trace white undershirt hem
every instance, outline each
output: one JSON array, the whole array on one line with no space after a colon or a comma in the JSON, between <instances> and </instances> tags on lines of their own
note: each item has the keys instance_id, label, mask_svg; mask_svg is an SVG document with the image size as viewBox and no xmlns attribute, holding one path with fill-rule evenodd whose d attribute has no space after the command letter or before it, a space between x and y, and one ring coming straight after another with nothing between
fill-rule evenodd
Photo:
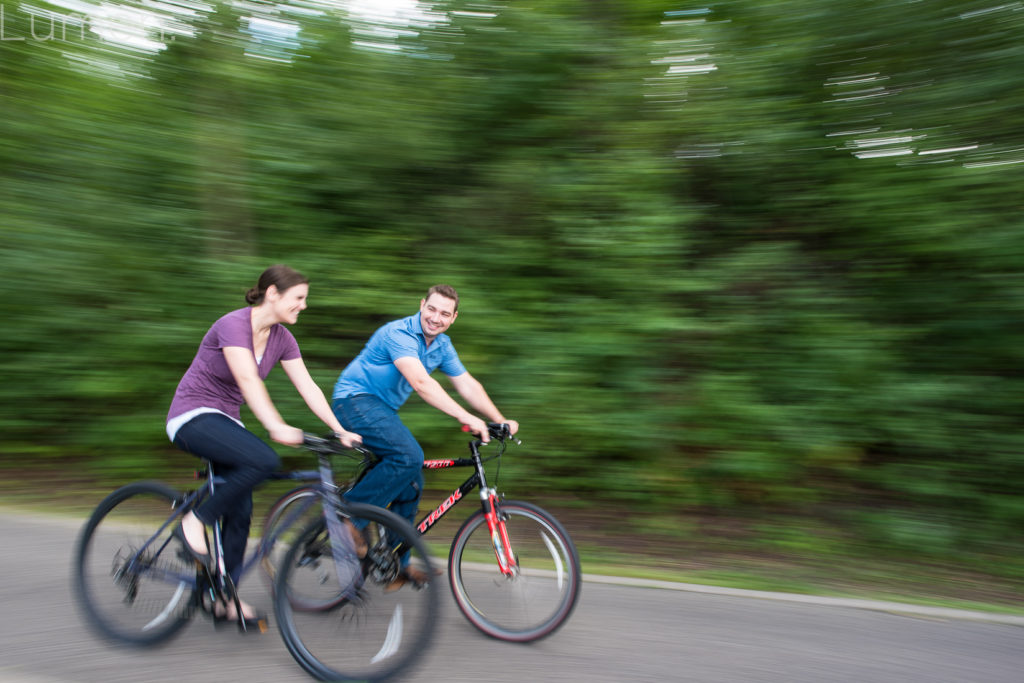
<instances>
[{"instance_id":1,"label":"white undershirt hem","mask_svg":"<svg viewBox=\"0 0 1024 683\"><path fill-rule=\"evenodd\" d=\"M173 442L178 431L189 421L202 414L215 413L224 415L244 428L244 424L238 420L217 409L205 407L200 407L177 416L169 420L166 425L166 430L169 438Z\"/></svg>"}]
</instances>

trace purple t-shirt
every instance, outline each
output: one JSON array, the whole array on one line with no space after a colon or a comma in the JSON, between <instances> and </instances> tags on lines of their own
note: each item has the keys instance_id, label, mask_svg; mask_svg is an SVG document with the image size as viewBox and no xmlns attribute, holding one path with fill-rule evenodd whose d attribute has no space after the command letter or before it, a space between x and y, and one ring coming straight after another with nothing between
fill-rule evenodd
<instances>
[{"instance_id":1,"label":"purple t-shirt","mask_svg":"<svg viewBox=\"0 0 1024 683\"><path fill-rule=\"evenodd\" d=\"M168 413L168 420L198 408L212 408L240 421L240 408L244 399L224 356L223 347L241 347L253 350L251 308L247 307L228 313L215 322L206 333L190 366L179 383ZM264 380L279 360L291 360L301 357L298 345L290 331L280 324L274 324L271 329L264 353L258 364L259 377Z\"/></svg>"}]
</instances>

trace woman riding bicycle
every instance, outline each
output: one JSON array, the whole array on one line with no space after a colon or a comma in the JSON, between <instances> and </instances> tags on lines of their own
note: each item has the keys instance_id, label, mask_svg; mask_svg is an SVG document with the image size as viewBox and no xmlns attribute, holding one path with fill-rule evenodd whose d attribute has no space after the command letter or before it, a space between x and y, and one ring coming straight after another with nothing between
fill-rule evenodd
<instances>
[{"instance_id":1,"label":"woman riding bicycle","mask_svg":"<svg viewBox=\"0 0 1024 683\"><path fill-rule=\"evenodd\" d=\"M304 432L285 423L273 404L263 381L278 361L312 412L337 434L346 448L362 441L360 435L345 431L305 366L296 341L283 324L295 324L300 311L307 307L308 279L288 266L274 265L263 272L256 285L245 294L248 307L232 311L215 322L206 333L191 364L178 385L168 414L167 433L172 442L183 450L213 463L218 476L225 480L202 505L182 518L180 532L190 553L209 567L211 555L205 527L221 519L223 526L222 542L226 569L237 584L250 528L253 489L281 465L276 451L241 424L240 405L245 402L275 442L292 446L301 445ZM233 604L214 606L214 618L219 621L239 619ZM249 623L261 618L249 604L241 602L242 618Z\"/></svg>"}]
</instances>

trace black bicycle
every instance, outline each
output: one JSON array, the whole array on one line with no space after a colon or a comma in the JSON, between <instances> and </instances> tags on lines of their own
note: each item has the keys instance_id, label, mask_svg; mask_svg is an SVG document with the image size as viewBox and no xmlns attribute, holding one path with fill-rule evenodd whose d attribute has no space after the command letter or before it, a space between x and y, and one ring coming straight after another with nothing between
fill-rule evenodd
<instances>
[{"instance_id":1,"label":"black bicycle","mask_svg":"<svg viewBox=\"0 0 1024 683\"><path fill-rule=\"evenodd\" d=\"M343 448L335 438L307 434L303 446L318 455L318 470L280 473L277 479L316 480L304 502L279 519L276 530L264 536L240 569L243 576L289 541L286 555L276 569L274 613L288 651L309 674L324 681L384 680L408 668L427 647L440 614L438 591L432 581L408 590L392 590L405 562L413 562L433 576L432 561L419 535L407 521L382 508L343 501L335 484L330 456ZM74 551L73 590L87 620L102 636L119 643L150 647L164 642L181 630L197 611L212 615L215 603L235 603L238 628L246 630L233 580L224 569L220 524L214 525L211 547L215 562L211 570L195 560L174 532L184 514L199 505L221 482L207 464L204 484L185 494L156 481L135 482L116 490L102 501L85 524ZM358 527L366 544L365 555L360 552L347 524Z\"/></svg>"},{"instance_id":2,"label":"black bicycle","mask_svg":"<svg viewBox=\"0 0 1024 683\"><path fill-rule=\"evenodd\" d=\"M581 573L578 553L567 531L551 514L531 503L505 499L488 485L484 464L501 458L510 443L520 443L510 435L508 425L491 423L489 430L493 452L485 457L481 452L485 446L478 438L469 442L469 458L424 461L424 469L433 470L471 466L475 471L416 526L418 533L425 534L460 501L475 489L479 489L480 508L465 521L455 535L448 555L448 574L450 586L459 609L475 627L489 636L506 641L529 642L550 635L569 618L578 600L581 584ZM318 485L305 485L289 491L272 505L264 522L263 537L279 536L279 526L286 520L311 508L319 495ZM360 460L348 488L355 485L378 460L366 450L346 454ZM315 611L319 606L317 600L302 599L296 607ZM266 563L265 567L272 575L274 563Z\"/></svg>"}]
</instances>

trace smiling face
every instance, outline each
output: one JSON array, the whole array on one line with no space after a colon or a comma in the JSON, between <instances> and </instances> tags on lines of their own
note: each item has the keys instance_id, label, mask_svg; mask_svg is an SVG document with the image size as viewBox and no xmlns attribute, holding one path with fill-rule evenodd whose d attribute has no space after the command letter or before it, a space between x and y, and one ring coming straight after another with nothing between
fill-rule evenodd
<instances>
[{"instance_id":1,"label":"smiling face","mask_svg":"<svg viewBox=\"0 0 1024 683\"><path fill-rule=\"evenodd\" d=\"M420 315L421 326L425 337L429 343L440 334L444 333L456 318L458 314L456 310L456 301L434 292L427 299L421 300Z\"/></svg>"},{"instance_id":2,"label":"smiling face","mask_svg":"<svg viewBox=\"0 0 1024 683\"><path fill-rule=\"evenodd\" d=\"M282 292L278 292L276 286L271 286L267 291L266 300L271 306L275 316L281 323L296 324L299 313L307 307L307 301L309 285L305 283L301 283L288 288Z\"/></svg>"}]
</instances>

